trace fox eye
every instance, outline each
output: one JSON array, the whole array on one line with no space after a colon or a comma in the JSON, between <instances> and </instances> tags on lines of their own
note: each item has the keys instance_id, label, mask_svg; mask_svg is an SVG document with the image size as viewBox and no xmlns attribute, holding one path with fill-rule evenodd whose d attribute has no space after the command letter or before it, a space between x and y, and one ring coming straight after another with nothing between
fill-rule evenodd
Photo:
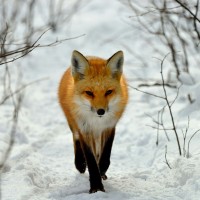
<instances>
[{"instance_id":1,"label":"fox eye","mask_svg":"<svg viewBox=\"0 0 200 200\"><path fill-rule=\"evenodd\" d=\"M94 96L93 92L89 91L85 91L85 93L89 96L94 97Z\"/></svg>"},{"instance_id":2,"label":"fox eye","mask_svg":"<svg viewBox=\"0 0 200 200\"><path fill-rule=\"evenodd\" d=\"M108 90L107 92L106 90L105 96L111 95L110 94L114 91L112 90Z\"/></svg>"}]
</instances>

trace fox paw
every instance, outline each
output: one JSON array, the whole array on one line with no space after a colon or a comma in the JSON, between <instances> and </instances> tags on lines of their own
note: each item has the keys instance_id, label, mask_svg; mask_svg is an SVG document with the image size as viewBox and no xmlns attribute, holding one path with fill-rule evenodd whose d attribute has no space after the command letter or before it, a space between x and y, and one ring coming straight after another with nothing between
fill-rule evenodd
<instances>
[{"instance_id":1,"label":"fox paw","mask_svg":"<svg viewBox=\"0 0 200 200\"><path fill-rule=\"evenodd\" d=\"M85 160L77 159L75 159L75 164L76 168L80 173L84 173L86 169L86 164Z\"/></svg>"},{"instance_id":2,"label":"fox paw","mask_svg":"<svg viewBox=\"0 0 200 200\"><path fill-rule=\"evenodd\" d=\"M107 180L107 178L106 174L102 175L101 174L101 178L104 180Z\"/></svg>"},{"instance_id":3,"label":"fox paw","mask_svg":"<svg viewBox=\"0 0 200 200\"><path fill-rule=\"evenodd\" d=\"M105 192L105 189L103 187L98 189L94 188L92 190L92 187L89 191L90 195L91 193L95 193L99 191L104 192Z\"/></svg>"}]
</instances>

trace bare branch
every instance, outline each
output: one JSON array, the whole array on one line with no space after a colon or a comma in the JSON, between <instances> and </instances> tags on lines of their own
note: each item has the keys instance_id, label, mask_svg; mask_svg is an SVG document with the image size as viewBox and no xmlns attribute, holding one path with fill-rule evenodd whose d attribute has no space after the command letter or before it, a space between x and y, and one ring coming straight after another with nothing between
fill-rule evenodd
<instances>
[{"instance_id":1,"label":"bare branch","mask_svg":"<svg viewBox=\"0 0 200 200\"><path fill-rule=\"evenodd\" d=\"M160 118L160 112L158 112L158 114L157 119L158 117L157 121L158 119L157 128L157 137L156 144L158 147L159 141L159 130L160 122L159 124Z\"/></svg>"},{"instance_id":2,"label":"bare branch","mask_svg":"<svg viewBox=\"0 0 200 200\"><path fill-rule=\"evenodd\" d=\"M165 147L165 162L169 168L170 169L172 169L167 159L167 144Z\"/></svg>"},{"instance_id":3,"label":"bare branch","mask_svg":"<svg viewBox=\"0 0 200 200\"><path fill-rule=\"evenodd\" d=\"M194 136L198 133L199 133L200 129L198 129L198 130L194 132L192 136L190 138L188 142L187 154L187 158L191 157L190 156L189 147L190 149L190 143Z\"/></svg>"},{"instance_id":4,"label":"bare branch","mask_svg":"<svg viewBox=\"0 0 200 200\"><path fill-rule=\"evenodd\" d=\"M78 39L78 38L86 36L86 34L82 34L74 37L67 38L60 40L57 39L57 40L53 42L48 44L45 44L41 45L40 43L39 47L49 47L56 46L62 43L63 42L70 40Z\"/></svg>"},{"instance_id":5,"label":"bare branch","mask_svg":"<svg viewBox=\"0 0 200 200\"><path fill-rule=\"evenodd\" d=\"M182 86L182 84L178 87L176 95L173 101L171 102L170 107L172 107L176 100L177 100L181 86Z\"/></svg>"},{"instance_id":6,"label":"bare branch","mask_svg":"<svg viewBox=\"0 0 200 200\"><path fill-rule=\"evenodd\" d=\"M21 94L19 94L17 98L17 102L14 109L13 116L13 121L10 134L10 138L8 146L8 148L5 153L3 159L1 160L0 167L0 199L2 198L1 183L1 178L3 170L5 166L6 162L10 155L14 145L15 141L15 136L17 128L18 121L20 109L22 103L23 95Z\"/></svg>"},{"instance_id":7,"label":"bare branch","mask_svg":"<svg viewBox=\"0 0 200 200\"><path fill-rule=\"evenodd\" d=\"M195 31L200 42L200 33L197 27L196 19L198 14L199 6L199 0L197 0L197 3L195 7L196 7L195 17L193 21L194 25Z\"/></svg>"},{"instance_id":8,"label":"bare branch","mask_svg":"<svg viewBox=\"0 0 200 200\"><path fill-rule=\"evenodd\" d=\"M8 159L9 156L14 145L15 140L15 136L16 130L18 119L20 108L22 103L23 95L21 94L19 95L18 95L17 99L17 103L14 110L13 115L13 124L11 130L10 136L10 140L9 143L8 148L4 156L3 162L2 160L0 166L0 172L3 169L7 159Z\"/></svg>"},{"instance_id":9,"label":"bare branch","mask_svg":"<svg viewBox=\"0 0 200 200\"><path fill-rule=\"evenodd\" d=\"M167 131L165 127L165 125L163 121L163 117L164 111L166 106L165 106L161 109L160 113L161 111L161 123L165 133L167 140L170 141Z\"/></svg>"},{"instance_id":10,"label":"bare branch","mask_svg":"<svg viewBox=\"0 0 200 200\"><path fill-rule=\"evenodd\" d=\"M188 122L185 132L185 134L182 130L183 138L183 155L185 158L186 154L186 149L185 149L187 134L189 129L190 119L188 115Z\"/></svg>"},{"instance_id":11,"label":"bare branch","mask_svg":"<svg viewBox=\"0 0 200 200\"><path fill-rule=\"evenodd\" d=\"M186 10L192 15L194 19L198 21L200 24L200 20L197 16L197 15L192 12L185 4L178 0L174 0L180 5L182 6L180 7L182 7Z\"/></svg>"},{"instance_id":12,"label":"bare branch","mask_svg":"<svg viewBox=\"0 0 200 200\"><path fill-rule=\"evenodd\" d=\"M159 130L166 131L174 131L174 129L172 128L159 128ZM158 127L150 125L147 124L146 126L150 127L157 130L158 128Z\"/></svg>"},{"instance_id":13,"label":"bare branch","mask_svg":"<svg viewBox=\"0 0 200 200\"><path fill-rule=\"evenodd\" d=\"M166 58L169 54L169 52L163 59L161 63L161 76L163 85L163 89L165 97L165 102L166 100L167 105L170 115L173 128L173 130L175 134L177 142L179 153L180 157L182 154L180 144L180 142L176 127L173 114L172 111L170 103L168 99L167 92L165 87L165 83L163 73L163 65Z\"/></svg>"},{"instance_id":14,"label":"bare branch","mask_svg":"<svg viewBox=\"0 0 200 200\"><path fill-rule=\"evenodd\" d=\"M77 36L60 40L57 40L51 43L42 45L41 44L37 44L39 40L43 37L44 34L50 30L51 29L48 29L41 34L39 36L31 45L27 45L27 44L24 46L13 50L8 52L0 53L0 58L1 58L5 58L6 56L6 61L3 59L3 61L0 61L0 65L2 65L8 63L13 62L25 56L35 49L39 47L48 47L55 46L62 43L63 42L70 40L77 39L86 35L84 34ZM11 56L15 56L17 57L11 58ZM20 54L19 56L17 55ZM3 44L2 46L4 46Z\"/></svg>"},{"instance_id":15,"label":"bare branch","mask_svg":"<svg viewBox=\"0 0 200 200\"><path fill-rule=\"evenodd\" d=\"M148 95L153 96L158 98L165 99L164 97L154 94L144 91L143 91L128 84L129 87L135 90Z\"/></svg>"},{"instance_id":16,"label":"bare branch","mask_svg":"<svg viewBox=\"0 0 200 200\"><path fill-rule=\"evenodd\" d=\"M40 45L37 45L32 48L30 48L26 49L24 53L22 53L22 55L16 57L11 59L8 61L0 62L0 65L7 64L15 61L23 57L24 57L31 52ZM13 54L15 54L14 52Z\"/></svg>"},{"instance_id":17,"label":"bare branch","mask_svg":"<svg viewBox=\"0 0 200 200\"><path fill-rule=\"evenodd\" d=\"M155 83L151 83L153 84L147 83L142 83L137 86L140 87L153 87L162 86L162 83L157 82ZM165 83L165 86L171 88L177 88L177 86L175 85L173 85L169 83Z\"/></svg>"},{"instance_id":18,"label":"bare branch","mask_svg":"<svg viewBox=\"0 0 200 200\"><path fill-rule=\"evenodd\" d=\"M0 102L0 105L4 104L6 101L7 100L11 97L19 93L27 87L34 84L48 79L48 77L44 78L42 78L31 82L22 86L18 89L13 92L12 92L9 94L5 96L4 97Z\"/></svg>"}]
</instances>

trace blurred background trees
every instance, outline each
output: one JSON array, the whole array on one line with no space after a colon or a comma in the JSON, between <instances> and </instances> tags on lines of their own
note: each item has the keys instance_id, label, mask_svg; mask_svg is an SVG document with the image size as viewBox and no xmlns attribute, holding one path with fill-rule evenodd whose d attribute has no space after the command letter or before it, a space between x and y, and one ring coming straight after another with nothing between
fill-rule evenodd
<instances>
[{"instance_id":1,"label":"blurred background trees","mask_svg":"<svg viewBox=\"0 0 200 200\"><path fill-rule=\"evenodd\" d=\"M144 91L138 88L144 87L146 91L152 91L144 93L149 94L155 97L159 90L158 87L163 91L159 97L162 101L163 97L166 101L166 104L163 104L158 112L151 115L149 115L154 124L153 128L157 129L157 135L160 131L164 131L169 141L167 131L175 132L179 155L181 155L189 157L189 144L194 135L196 135L200 130L194 131L188 143L188 150L185 148L188 130L190 122L189 116L199 102L199 90L200 86L199 82L200 70L200 4L199 0L194 0L190 1L186 0L162 0L138 1L128 0L126 1L121 1L132 13L129 17L128 24L139 31L139 35L128 36L131 38L134 46L134 40L139 41L140 39L141 43L137 48L131 48L126 43L124 45L130 53L134 55L138 65L143 69L142 71L133 81L137 82L137 89L143 93ZM193 104L193 108L187 111L188 123L185 127L186 132L180 129L177 124L177 113L174 113L172 107L176 100L185 101L185 105L189 104ZM158 76L150 72L157 68L161 75ZM175 93L174 97L169 98L170 94ZM143 49L143 51L137 51L137 49ZM152 57L158 63L152 61ZM158 135L156 143L158 145ZM168 124L169 120L173 123ZM183 145L181 144L183 139Z\"/></svg>"},{"instance_id":2,"label":"blurred background trees","mask_svg":"<svg viewBox=\"0 0 200 200\"><path fill-rule=\"evenodd\" d=\"M165 0L157 1L159 0L144 1L135 3L134 1L128 0L125 4L133 14L129 17L131 26L136 29L140 29L140 36L136 36L136 39L142 38L144 47L151 48L153 53L152 57L160 56L164 57L168 53L170 53L170 68L165 75L166 79L166 84L170 87L175 87L179 84L196 84L196 68L199 68L200 60L199 51L200 53L200 9L199 0L194 0L190 1L184 0L181 1L177 0ZM143 54L139 52L132 52L137 57L141 67L149 67L149 60L143 58ZM188 93L188 98L191 104L193 100L192 94ZM161 85L158 80L148 85ZM144 82L148 82L146 79Z\"/></svg>"},{"instance_id":3,"label":"blurred background trees","mask_svg":"<svg viewBox=\"0 0 200 200\"><path fill-rule=\"evenodd\" d=\"M58 39L56 35L57 31L62 28L63 24L67 24L76 12L81 4L81 1L76 0L66 3L62 0L48 0L44 1L34 0L0 0L0 87L0 111L8 103L12 109L8 109L9 122L10 126L8 132L11 133L7 136L4 135L3 137L8 145L0 151L0 187L1 185L1 174L14 145L19 113L23 101L24 91L26 87L42 80L36 80L32 82L23 83L23 73L20 68L20 60L29 55L33 51L38 48L47 47L52 47L61 43L67 40L77 38L66 38ZM49 39L49 43L43 43L42 38L47 37L49 32L54 32L56 40ZM0 188L0 200L1 198L1 186Z\"/></svg>"}]
</instances>

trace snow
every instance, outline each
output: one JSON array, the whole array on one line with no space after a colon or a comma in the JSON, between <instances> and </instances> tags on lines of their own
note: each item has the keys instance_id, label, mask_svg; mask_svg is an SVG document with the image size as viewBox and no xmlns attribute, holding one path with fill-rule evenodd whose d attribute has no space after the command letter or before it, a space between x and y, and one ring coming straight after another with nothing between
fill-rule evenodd
<instances>
[{"instance_id":1,"label":"snow","mask_svg":"<svg viewBox=\"0 0 200 200\"><path fill-rule=\"evenodd\" d=\"M200 152L199 147L200 137L198 133L191 142L190 151L190 158L179 157L174 132L169 132L170 142L168 142L164 132L160 131L158 147L156 143L157 131L148 126L154 124L147 114L157 118L157 113L165 103L160 99L152 97L129 88L130 98L126 111L117 126L117 131L112 151L111 164L107 174L109 179L103 182L106 192L99 192L89 195L89 173L79 174L74 165L74 160L72 136L57 100L57 90L60 79L70 62L72 50L76 49L86 55L92 55L107 58L119 50L123 50L125 55L124 71L130 85L135 86L134 78L143 76L143 78L160 78L159 63L153 59L151 46L144 47L144 41L139 37L140 32L128 23L128 16L131 16L131 11L118 1L95 0L93 1L81 1L78 11L74 14L69 23L64 24L58 33L48 33L43 38L44 42L54 41L56 37L63 38L87 34L83 37L65 42L55 47L35 49L30 55L16 62L23 74L23 82L27 83L42 78L46 78L26 88L18 124L14 147L3 171L1 179L2 200L75 200L106 199L119 200L123 199L152 200L156 199L175 200L198 200L200 195ZM190 116L190 125L188 133L188 140L194 132L200 128L199 119L199 107L200 103L199 82L193 84L192 79L186 74L182 74L180 78L183 82L183 86L180 90L180 94L172 108L175 116L178 129L180 133L181 146L183 142L181 130L185 130L188 123L188 116ZM8 100L0 109L0 159L3 155L8 145L12 113L12 103ZM147 55L143 57L150 60L151 68L140 68L137 61L128 49ZM194 104L189 104L185 95L192 89L196 100ZM150 92L161 95L163 94L162 88L145 88ZM168 89L169 100L173 100L176 95L176 89ZM172 170L165 164L165 144L168 148L167 158ZM170 116L164 116L166 126L170 126ZM12 67L12 78L16 79L17 71ZM131 39L126 35L130 33L136 36L137 40ZM123 46L125 42L127 49Z\"/></svg>"}]
</instances>

